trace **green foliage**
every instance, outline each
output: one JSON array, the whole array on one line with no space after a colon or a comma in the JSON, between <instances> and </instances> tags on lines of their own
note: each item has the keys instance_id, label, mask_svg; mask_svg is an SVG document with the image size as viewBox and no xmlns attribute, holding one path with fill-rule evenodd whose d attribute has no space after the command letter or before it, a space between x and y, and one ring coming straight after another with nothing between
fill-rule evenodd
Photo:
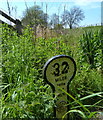
<instances>
[{"instance_id":1,"label":"green foliage","mask_svg":"<svg viewBox=\"0 0 103 120\"><path fill-rule=\"evenodd\" d=\"M44 92L47 86L45 85L39 74L39 70L41 67L39 68L39 64L42 64L40 59L41 55L39 58L38 55L39 51L39 47L38 45L38 50L33 44L33 39L32 35L28 29L26 29L23 35L24 36L17 36L17 34L6 27L7 28L3 27L2 34L2 70L3 76L2 81L4 86L2 92L2 108L3 118L37 118L41 116L42 118L46 116L50 117L49 116L51 113L49 109L51 109L51 105L49 104L53 104L53 100L52 95L48 95L48 94ZM51 98L51 102L47 102L50 100ZM44 113L48 113L46 114L44 116ZM5 84L7 85L5 88ZM37 66L38 64L38 68Z\"/></svg>"},{"instance_id":2,"label":"green foliage","mask_svg":"<svg viewBox=\"0 0 103 120\"><path fill-rule=\"evenodd\" d=\"M91 66L91 68L95 68L100 66L100 62L101 52L101 48L100 35L100 31L94 31L90 30L89 32L87 29L80 40L81 52L82 54L83 52L82 59L82 60L88 62Z\"/></svg>"},{"instance_id":3,"label":"green foliage","mask_svg":"<svg viewBox=\"0 0 103 120\"><path fill-rule=\"evenodd\" d=\"M34 7L27 8L24 12L24 15L22 19L22 23L25 25L30 25L31 27L35 26L35 27L39 25L45 26L47 23L47 16L48 18L47 14L46 14L41 10L40 6L36 5L32 6Z\"/></svg>"},{"instance_id":4,"label":"green foliage","mask_svg":"<svg viewBox=\"0 0 103 120\"><path fill-rule=\"evenodd\" d=\"M81 101L87 99L85 100L92 98L96 96L98 96L102 98L103 98L103 96L101 96L103 93L103 92L95 93L91 94L93 95L86 96L78 100L73 97L73 96L62 89L60 88L63 92L67 94L68 96L74 100L73 102L69 102L68 106L69 105L72 105L74 107L70 107L70 109L67 113L63 115L62 119L64 119L67 114L69 114L70 114L70 115L69 117L70 119L73 118L73 120L76 118L77 120L77 118L73 116L73 114L73 113L77 113L77 116L79 114L80 119L87 120L91 119L96 113L99 113L97 112L92 112L87 108L92 107L90 108L95 107L96 107L96 106L99 102L103 101L103 100L97 102L97 103L91 105L85 104L87 105L83 105ZM72 116L71 118L70 116L72 115ZM71 114L70 113L72 113L72 114Z\"/></svg>"},{"instance_id":5,"label":"green foliage","mask_svg":"<svg viewBox=\"0 0 103 120\"><path fill-rule=\"evenodd\" d=\"M3 26L2 29L2 35L1 33L2 39L2 114L3 118L48 118L53 115L52 114L53 112L52 108L54 103L54 97L53 99L52 94L48 93L48 89L50 89L44 82L42 78L42 69L46 61L51 57L55 55L62 54L69 54L69 48L65 49L65 43L63 43L61 39L56 38L47 40L40 38L35 41L34 40L32 33L32 31L28 28L25 29L23 34L22 36L18 36L15 32L11 31L7 26Z\"/></svg>"},{"instance_id":6,"label":"green foliage","mask_svg":"<svg viewBox=\"0 0 103 120\"><path fill-rule=\"evenodd\" d=\"M73 96L70 100L71 111L68 112L74 116L76 115L71 113L79 113L82 117L86 116L85 112L89 111L82 109L84 104L85 108L87 104L88 106L87 108L90 112L92 107L96 109L99 108L103 105L100 94L96 94L102 91L101 78L101 74L99 70L101 57L100 58L99 39L99 34L95 33L89 33L85 35L88 39L89 45L92 51L88 51L87 49L83 49L85 45L83 44L87 44L86 38L82 37L81 41L79 41L79 35L82 34L83 30L77 29L69 31L67 35L63 35L58 37L45 39L41 38L37 38L35 39L31 29L28 27L23 30L23 35L19 36L18 37L17 33L11 30L6 26L2 26L2 32L0 36L2 39L2 45L1 43L2 51L2 85L0 85L2 92L1 103L2 101L2 109L1 111L3 119L14 118L25 118L29 119L31 118L38 119L49 118L53 118L53 108L55 105L54 100L56 99L52 97L52 93L51 89L45 82L43 78L42 73L43 67L47 60L56 55L61 55L63 54L71 56L75 59L77 66L77 73L75 77L72 81L70 85L70 91L69 95ZM93 54L94 60L94 66L92 70L84 54L85 52L89 53L90 55ZM94 113L94 112L88 115L91 117ZM93 104L91 104L92 102L93 100ZM77 43L79 42L82 44ZM72 116L71 119L72 120Z\"/></svg>"}]
</instances>

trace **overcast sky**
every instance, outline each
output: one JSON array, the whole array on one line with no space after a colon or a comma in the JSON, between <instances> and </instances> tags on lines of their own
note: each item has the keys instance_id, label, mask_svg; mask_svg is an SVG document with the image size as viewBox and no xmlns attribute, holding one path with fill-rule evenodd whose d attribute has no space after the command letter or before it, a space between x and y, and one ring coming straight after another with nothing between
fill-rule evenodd
<instances>
[{"instance_id":1,"label":"overcast sky","mask_svg":"<svg viewBox=\"0 0 103 120\"><path fill-rule=\"evenodd\" d=\"M34 5L36 1L36 4L40 6L41 6L43 11L46 12L46 4L47 6L47 13L50 15L54 14L52 13L62 14L64 10L64 5L65 7L65 9L69 10L71 7L76 6L80 7L84 12L85 18L80 24L80 26L93 25L102 23L101 22L101 2L102 0L8 0L10 5L11 9L14 8L11 15L15 18L17 19L21 19L23 15L23 10L24 12L26 8L25 3L26 2L28 7L30 7ZM7 1L7 0L1 0L0 1L0 9L6 12L6 13L8 12ZM5 20L3 21L9 22L6 20L0 15L0 19Z\"/></svg>"}]
</instances>

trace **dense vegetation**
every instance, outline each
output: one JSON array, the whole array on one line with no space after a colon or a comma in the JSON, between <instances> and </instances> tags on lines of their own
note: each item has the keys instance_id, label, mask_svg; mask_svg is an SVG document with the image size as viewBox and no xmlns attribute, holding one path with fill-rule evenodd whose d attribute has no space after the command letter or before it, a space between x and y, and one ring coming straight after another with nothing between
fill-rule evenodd
<instances>
[{"instance_id":1,"label":"dense vegetation","mask_svg":"<svg viewBox=\"0 0 103 120\"><path fill-rule=\"evenodd\" d=\"M64 54L73 57L76 62L77 68L77 72L75 77L72 81L70 85L70 93L65 93L71 97L69 102L70 108L69 114L71 120L77 120L85 118L85 119L89 119L95 114L94 111L102 110L103 102L103 87L101 75L101 64L102 56L101 51L102 49L101 44L101 40L100 27L88 28L79 28L68 30L67 34L63 34L59 36L51 38L43 39L45 38L37 38L35 39L31 29L27 28L23 31L23 35L19 36L13 31L6 26L2 26L2 31L0 37L2 38L2 42L1 46L2 50L2 85L0 85L2 91L2 95L1 99L2 107L1 111L2 115L2 119L15 118L28 118L28 119L32 118L40 120L46 118L53 118L53 106L55 106L54 99L55 101L57 97L53 98L51 89L45 82L43 78L42 73L43 67L47 60L56 55Z\"/></svg>"}]
</instances>

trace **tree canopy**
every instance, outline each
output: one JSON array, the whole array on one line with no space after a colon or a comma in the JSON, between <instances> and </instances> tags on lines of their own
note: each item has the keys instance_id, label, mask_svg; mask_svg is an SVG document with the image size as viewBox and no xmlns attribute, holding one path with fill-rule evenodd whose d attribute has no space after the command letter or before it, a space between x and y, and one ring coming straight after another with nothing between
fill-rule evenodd
<instances>
[{"instance_id":1,"label":"tree canopy","mask_svg":"<svg viewBox=\"0 0 103 120\"><path fill-rule=\"evenodd\" d=\"M64 10L63 14L61 15L60 16L55 13L51 16L51 20L50 18L48 23L48 19L49 15L48 17L47 13L44 13L40 6L36 5L32 6L34 7L27 8L24 12L22 20L23 25L30 25L30 27L34 27L36 28L39 24L42 27L44 27L48 25L52 28L63 28L63 26L68 25L71 30L74 26L79 25L79 24L85 17L83 12L80 8L80 7L73 6L75 7L73 7L69 10Z\"/></svg>"},{"instance_id":2,"label":"tree canopy","mask_svg":"<svg viewBox=\"0 0 103 120\"><path fill-rule=\"evenodd\" d=\"M62 17L62 23L63 25L67 25L71 28L70 29L74 28L72 27L79 24L77 23L81 23L79 22L82 21L85 17L83 11L78 7L74 6L74 7L69 10L71 11L65 10L64 12L61 17Z\"/></svg>"},{"instance_id":3,"label":"tree canopy","mask_svg":"<svg viewBox=\"0 0 103 120\"><path fill-rule=\"evenodd\" d=\"M41 25L41 26L45 26L47 23L47 14L43 12L39 6L37 5L34 6L29 8L27 8L24 12L24 14L22 19L22 23L25 25L30 25L30 27Z\"/></svg>"}]
</instances>

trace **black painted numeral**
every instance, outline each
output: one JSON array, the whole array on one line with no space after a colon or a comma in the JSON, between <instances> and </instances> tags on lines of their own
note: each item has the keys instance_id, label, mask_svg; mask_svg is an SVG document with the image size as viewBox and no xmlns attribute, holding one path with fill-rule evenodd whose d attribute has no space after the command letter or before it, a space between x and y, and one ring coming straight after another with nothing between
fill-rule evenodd
<instances>
[{"instance_id":1,"label":"black painted numeral","mask_svg":"<svg viewBox=\"0 0 103 120\"><path fill-rule=\"evenodd\" d=\"M63 74L68 73L69 67L68 63L65 61L62 63L63 68L61 72L61 74ZM60 74L60 67L59 63L55 63L53 66L55 69L53 74L56 76L59 76Z\"/></svg>"},{"instance_id":2,"label":"black painted numeral","mask_svg":"<svg viewBox=\"0 0 103 120\"><path fill-rule=\"evenodd\" d=\"M56 63L52 66L55 68L54 74L55 76L59 76L60 72L59 67L60 67L58 63Z\"/></svg>"},{"instance_id":3,"label":"black painted numeral","mask_svg":"<svg viewBox=\"0 0 103 120\"><path fill-rule=\"evenodd\" d=\"M68 63L67 62L63 62L62 65L63 67L62 74L68 73L69 67Z\"/></svg>"}]
</instances>

